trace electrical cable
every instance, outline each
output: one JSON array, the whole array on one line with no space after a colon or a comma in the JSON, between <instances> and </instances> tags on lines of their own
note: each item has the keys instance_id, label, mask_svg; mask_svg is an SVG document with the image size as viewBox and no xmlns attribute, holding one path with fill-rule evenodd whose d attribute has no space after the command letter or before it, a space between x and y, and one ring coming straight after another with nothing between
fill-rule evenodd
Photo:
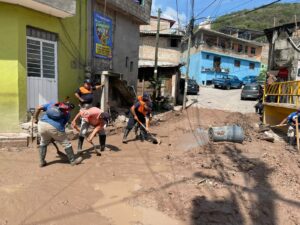
<instances>
[{"instance_id":1,"label":"electrical cable","mask_svg":"<svg viewBox=\"0 0 300 225\"><path fill-rule=\"evenodd\" d=\"M213 0L209 5L196 15L195 18L196 18L202 14L204 12L218 0Z\"/></svg>"}]
</instances>

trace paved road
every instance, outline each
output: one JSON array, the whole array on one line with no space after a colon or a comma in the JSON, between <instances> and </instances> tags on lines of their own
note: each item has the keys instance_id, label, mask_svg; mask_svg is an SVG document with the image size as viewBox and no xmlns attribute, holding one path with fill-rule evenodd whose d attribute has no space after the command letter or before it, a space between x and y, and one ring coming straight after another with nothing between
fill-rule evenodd
<instances>
[{"instance_id":1,"label":"paved road","mask_svg":"<svg viewBox=\"0 0 300 225\"><path fill-rule=\"evenodd\" d=\"M244 113L255 112L254 110L254 106L257 102L253 100L240 100L241 89L235 89L229 90L217 89L209 87L200 87L200 93L197 95L199 96L193 95L188 96L189 102L187 103L191 103L191 101L196 100L198 101L197 104L198 107L225 110Z\"/></svg>"}]
</instances>

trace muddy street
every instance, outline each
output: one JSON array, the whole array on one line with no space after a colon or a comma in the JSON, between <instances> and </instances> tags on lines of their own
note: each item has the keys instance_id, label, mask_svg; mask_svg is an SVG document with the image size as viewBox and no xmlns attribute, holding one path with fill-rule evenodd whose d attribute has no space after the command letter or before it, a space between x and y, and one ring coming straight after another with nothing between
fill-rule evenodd
<instances>
[{"instance_id":1,"label":"muddy street","mask_svg":"<svg viewBox=\"0 0 300 225\"><path fill-rule=\"evenodd\" d=\"M36 148L24 149L1 149L0 154L0 224L20 224L25 225L62 224L141 225L188 225L231 224L244 225L272 224L293 225L300 224L300 188L299 179L300 158L298 153L285 150L285 144L281 139L272 143L257 139L256 134L258 118L255 114L244 114L218 110L192 107L182 114L177 112L168 113L158 125L151 129L163 142L159 145L135 140L134 132L130 133L128 144L121 144L122 134L108 136L106 152L97 157L90 144L85 143L84 161L81 165L72 167L66 160L57 157L52 145L46 158L48 165L42 169L38 167L38 154ZM204 133L194 134L198 127L206 130L211 126L218 126L236 123L242 126L248 138L243 144L225 143L207 143ZM73 147L78 143L73 141Z\"/></svg>"}]
</instances>

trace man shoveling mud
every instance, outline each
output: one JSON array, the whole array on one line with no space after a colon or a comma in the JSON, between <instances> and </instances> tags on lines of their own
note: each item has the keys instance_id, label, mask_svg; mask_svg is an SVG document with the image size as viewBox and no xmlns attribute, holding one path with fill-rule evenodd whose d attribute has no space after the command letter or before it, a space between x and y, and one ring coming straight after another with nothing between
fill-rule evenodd
<instances>
[{"instance_id":1,"label":"man shoveling mud","mask_svg":"<svg viewBox=\"0 0 300 225\"><path fill-rule=\"evenodd\" d=\"M139 97L137 102L130 108L130 115L129 120L125 129L122 143L127 143L127 137L132 128L138 123L140 126L140 135L141 141L143 141L148 138L147 137L147 132L149 132L149 122L146 123L146 117L150 116L152 109L152 103L149 95L145 93L144 92L143 96Z\"/></svg>"},{"instance_id":2,"label":"man shoveling mud","mask_svg":"<svg viewBox=\"0 0 300 225\"><path fill-rule=\"evenodd\" d=\"M88 133L89 126L93 126L94 128L91 134L88 136L87 141L93 144L92 140L97 133L99 133L99 138L100 150L95 148L96 154L100 156L102 151L106 150L105 149L106 137L105 128L108 123L109 118L109 114L96 107L91 107L93 108L85 109L81 109L80 111L75 117L72 122L72 126L79 132L78 147L77 151L79 154L82 152L82 148L84 140ZM80 117L81 119L81 125L80 130L78 127L76 123L76 122Z\"/></svg>"},{"instance_id":3,"label":"man shoveling mud","mask_svg":"<svg viewBox=\"0 0 300 225\"><path fill-rule=\"evenodd\" d=\"M287 116L289 117L284 118L278 126L281 126L288 125L288 129L287 133L288 141L289 146L292 147L295 145L296 137L295 133L296 129L296 124L298 124L300 123L300 108L295 112L294 112ZM297 122L298 119L298 123ZM299 125L298 126L299 128Z\"/></svg>"},{"instance_id":4,"label":"man shoveling mud","mask_svg":"<svg viewBox=\"0 0 300 225\"><path fill-rule=\"evenodd\" d=\"M40 167L44 167L46 165L45 156L46 158L47 148L48 144L53 140L61 144L65 149L66 154L69 160L71 165L75 165L79 164L83 160L82 157L75 158L72 146L65 132L65 127L70 118L70 111L74 108L74 104L59 102L54 104L52 103L45 104L37 107L35 117L35 122L38 123L38 132L41 138L39 151L40 157ZM46 112L38 122L39 115L42 110Z\"/></svg>"}]
</instances>

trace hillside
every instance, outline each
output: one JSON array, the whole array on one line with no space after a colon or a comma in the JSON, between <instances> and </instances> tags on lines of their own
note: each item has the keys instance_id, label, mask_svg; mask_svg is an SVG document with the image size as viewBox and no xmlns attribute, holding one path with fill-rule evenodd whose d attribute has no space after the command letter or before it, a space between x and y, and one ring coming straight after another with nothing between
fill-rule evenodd
<instances>
[{"instance_id":1,"label":"hillside","mask_svg":"<svg viewBox=\"0 0 300 225\"><path fill-rule=\"evenodd\" d=\"M260 9L256 11L246 14L247 10L240 11L225 15L217 18L214 22L212 27L215 31L225 26L231 26L240 28L244 28L258 30L262 30L266 28L273 27L274 17L276 18L276 26L283 24L288 23L294 22L294 15L297 15L297 20L300 21L300 3L281 3L279 4L275 4L265 8Z\"/></svg>"}]
</instances>

